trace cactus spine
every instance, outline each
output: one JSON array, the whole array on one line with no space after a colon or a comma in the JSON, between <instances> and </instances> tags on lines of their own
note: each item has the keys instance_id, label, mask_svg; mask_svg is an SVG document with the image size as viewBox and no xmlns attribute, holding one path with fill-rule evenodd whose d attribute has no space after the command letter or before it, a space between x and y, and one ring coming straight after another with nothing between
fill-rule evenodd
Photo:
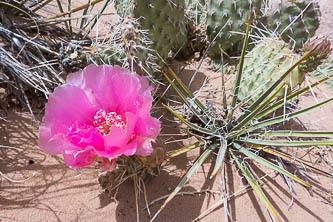
<instances>
[{"instance_id":1,"label":"cactus spine","mask_svg":"<svg viewBox=\"0 0 333 222\"><path fill-rule=\"evenodd\" d=\"M90 58L91 61L96 64L116 64L128 68L133 69L137 72L143 74L144 71L146 74L150 75L159 68L156 63L156 57L153 55L154 51L150 47L152 43L148 37L147 31L138 29L139 25L137 20L127 17L129 18L122 19L120 23L114 26L109 35L107 39L101 43L97 43L95 47L98 50Z\"/></svg>"}]
</instances>

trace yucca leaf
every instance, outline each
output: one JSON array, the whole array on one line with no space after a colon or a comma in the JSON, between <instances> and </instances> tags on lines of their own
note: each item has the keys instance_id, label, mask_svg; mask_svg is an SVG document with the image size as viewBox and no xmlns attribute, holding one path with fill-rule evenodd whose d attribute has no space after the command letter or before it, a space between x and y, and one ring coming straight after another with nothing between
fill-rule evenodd
<instances>
[{"instance_id":1,"label":"yucca leaf","mask_svg":"<svg viewBox=\"0 0 333 222\"><path fill-rule=\"evenodd\" d=\"M165 72L161 71L164 76L170 84L172 87L181 98L183 101L188 107L199 119L202 123L207 124L208 122L208 121L193 105L195 104L191 104L183 94L174 83L168 76Z\"/></svg>"},{"instance_id":2,"label":"yucca leaf","mask_svg":"<svg viewBox=\"0 0 333 222\"><path fill-rule=\"evenodd\" d=\"M220 146L216 160L216 161L213 172L212 173L210 179L214 177L217 173L221 167L227 150L227 141L224 139L219 140L221 141L221 146Z\"/></svg>"},{"instance_id":3,"label":"yucca leaf","mask_svg":"<svg viewBox=\"0 0 333 222\"><path fill-rule=\"evenodd\" d=\"M227 180L226 169L226 165L224 165L223 168L222 178L221 181L222 195L222 199L224 199L224 210L225 222L227 222L229 221L229 217L228 202L227 193L228 195L227 184Z\"/></svg>"},{"instance_id":4,"label":"yucca leaf","mask_svg":"<svg viewBox=\"0 0 333 222\"><path fill-rule=\"evenodd\" d=\"M199 147L205 145L205 142L201 141L200 141L198 142L197 142L193 144L186 146L176 150L177 151L173 151L169 156L171 158L175 157L179 155L187 152L194 149Z\"/></svg>"},{"instance_id":5,"label":"yucca leaf","mask_svg":"<svg viewBox=\"0 0 333 222\"><path fill-rule=\"evenodd\" d=\"M317 171L323 173L323 174L331 177L333 176L332 174L315 167L312 166L304 161L293 156L291 156L289 155L276 150L274 150L266 146L256 145L252 145L251 148L255 148L256 149L261 150L270 154L281 158L291 162L292 163L296 163L305 166L309 168Z\"/></svg>"},{"instance_id":6,"label":"yucca leaf","mask_svg":"<svg viewBox=\"0 0 333 222\"><path fill-rule=\"evenodd\" d=\"M270 202L264 193L261 188L256 181L253 175L247 167L241 163L238 157L237 157L232 149L229 149L230 153L235 161L237 165L242 172L245 177L250 185L257 194L260 199L268 209L275 220L276 221L280 222L281 221L276 210Z\"/></svg>"},{"instance_id":7,"label":"yucca leaf","mask_svg":"<svg viewBox=\"0 0 333 222\"><path fill-rule=\"evenodd\" d=\"M197 170L203 163L210 154L215 148L219 146L219 144L214 144L209 147L205 149L205 150L190 168L180 182L175 189L169 196L165 201L163 204L150 221L150 222L154 221L159 214L165 207L175 196L180 190L188 181L194 172L198 171Z\"/></svg>"},{"instance_id":8,"label":"yucca leaf","mask_svg":"<svg viewBox=\"0 0 333 222\"><path fill-rule=\"evenodd\" d=\"M176 117L182 122L192 129L199 132L210 135L218 137L222 137L218 134L218 132L206 129L196 125L186 120L180 115L171 109L171 108L164 104L161 105L164 107Z\"/></svg>"},{"instance_id":9,"label":"yucca leaf","mask_svg":"<svg viewBox=\"0 0 333 222\"><path fill-rule=\"evenodd\" d=\"M319 146L328 146L333 145L333 141L289 141L285 141L269 140L251 139L248 138L244 139L234 140L237 142L244 142L248 144L253 144L267 146L287 147L300 147Z\"/></svg>"},{"instance_id":10,"label":"yucca leaf","mask_svg":"<svg viewBox=\"0 0 333 222\"><path fill-rule=\"evenodd\" d=\"M251 21L250 18L250 14L249 16L248 23L247 25L244 42L243 41L243 46L240 58L238 70L236 77L235 84L234 86L232 95L233 95L231 104L230 111L228 114L227 120L229 120L229 122L228 127L232 126L230 125L232 121L233 115L237 100L238 100L239 87L240 87L241 78L243 70L244 60L248 43L249 32L250 28Z\"/></svg>"},{"instance_id":11,"label":"yucca leaf","mask_svg":"<svg viewBox=\"0 0 333 222\"><path fill-rule=\"evenodd\" d=\"M239 135L243 134L244 133L248 133L247 128L245 127L242 129L230 132L227 136L227 138L228 140L233 139Z\"/></svg>"},{"instance_id":12,"label":"yucca leaf","mask_svg":"<svg viewBox=\"0 0 333 222\"><path fill-rule=\"evenodd\" d=\"M286 100L283 99L285 98L282 98L270 106L269 106L258 114L258 115L255 116L255 119L259 119L258 120L264 117L273 112L284 105L284 103L289 101L296 97L305 93L309 91L309 89L313 88L317 86L321 83L326 81L331 78L333 78L333 75L331 75L323 78L314 83L310 86L300 89L292 93L286 97Z\"/></svg>"},{"instance_id":13,"label":"yucca leaf","mask_svg":"<svg viewBox=\"0 0 333 222\"><path fill-rule=\"evenodd\" d=\"M201 111L205 112L206 109L200 101L194 97L193 93L189 90L187 86L182 82L171 68L171 67L168 66L168 70L171 75L176 81L183 90L187 95L189 97L192 99L195 98L194 101L197 106L201 109Z\"/></svg>"},{"instance_id":14,"label":"yucca leaf","mask_svg":"<svg viewBox=\"0 0 333 222\"><path fill-rule=\"evenodd\" d=\"M84 40L90 33L96 24L100 16L104 11L108 5L112 0L105 0L104 4L103 5L94 18L94 19L90 20L92 21L92 23L89 27L87 31L83 37ZM84 30L80 30L79 35L80 33ZM92 1L91 5L93 3ZM88 25L90 23L89 21ZM98 0L101 1L103 0Z\"/></svg>"},{"instance_id":15,"label":"yucca leaf","mask_svg":"<svg viewBox=\"0 0 333 222\"><path fill-rule=\"evenodd\" d=\"M94 6L95 5L91 5L91 7L89 7L85 8L83 12L82 13L82 18L80 24L80 29L82 30L87 21L86 15L87 15L91 14L92 10ZM91 0L89 0L88 3L89 5L91 2Z\"/></svg>"},{"instance_id":16,"label":"yucca leaf","mask_svg":"<svg viewBox=\"0 0 333 222\"><path fill-rule=\"evenodd\" d=\"M297 131L287 130L284 130L280 131L267 131L253 132L249 133L249 136L268 136L289 137L312 137L310 138L317 137L333 137L333 130L332 132L318 131Z\"/></svg>"},{"instance_id":17,"label":"yucca leaf","mask_svg":"<svg viewBox=\"0 0 333 222\"><path fill-rule=\"evenodd\" d=\"M222 63L221 74L223 75L221 75L222 93L222 102L224 111L226 114L227 116L228 112L227 101L227 97L225 83L224 76L223 61L223 56L221 56Z\"/></svg>"},{"instance_id":18,"label":"yucca leaf","mask_svg":"<svg viewBox=\"0 0 333 222\"><path fill-rule=\"evenodd\" d=\"M241 121L245 118L259 106L274 90L286 77L292 70L296 67L304 60L311 55L311 54L318 46L317 44L314 48L306 53L291 66L286 72L267 89L253 104L248 107L244 113L238 120L239 122Z\"/></svg>"},{"instance_id":19,"label":"yucca leaf","mask_svg":"<svg viewBox=\"0 0 333 222\"><path fill-rule=\"evenodd\" d=\"M240 145L236 143L233 143L234 147L238 149L239 151L247 156L252 159L265 166L285 175L294 180L302 185L306 187L310 187L311 185L306 182L298 177L294 175L282 168L263 158L259 156Z\"/></svg>"},{"instance_id":20,"label":"yucca leaf","mask_svg":"<svg viewBox=\"0 0 333 222\"><path fill-rule=\"evenodd\" d=\"M63 7L62 6L62 2L61 4L60 0L57 0L57 4L60 12L63 13L64 13ZM66 30L69 31L70 29L69 28L68 21L63 22L65 23Z\"/></svg>"},{"instance_id":21,"label":"yucca leaf","mask_svg":"<svg viewBox=\"0 0 333 222\"><path fill-rule=\"evenodd\" d=\"M254 110L250 113L246 114L243 114L247 116L245 117L242 116L238 119L242 119L241 120L236 126L231 129L232 131L234 130L238 130L240 129L247 124L250 120L254 119L253 117L271 102L271 101L280 91L284 86L284 84L277 89L276 89L274 93L272 94L262 103Z\"/></svg>"},{"instance_id":22,"label":"yucca leaf","mask_svg":"<svg viewBox=\"0 0 333 222\"><path fill-rule=\"evenodd\" d=\"M82 5L74 9L70 10L66 12L63 12L59 14L46 18L48 19L53 19L65 16L66 15L79 11L89 7L91 5L97 4L98 3L103 1L105 0L97 0L93 1L93 2Z\"/></svg>"},{"instance_id":23,"label":"yucca leaf","mask_svg":"<svg viewBox=\"0 0 333 222\"><path fill-rule=\"evenodd\" d=\"M278 123L297 117L306 113L312 110L330 102L333 100L333 98L330 98L320 103L304 109L300 110L296 112L291 113L273 118L263 121L253 125L248 128L247 128L246 132L250 132L264 127Z\"/></svg>"},{"instance_id":24,"label":"yucca leaf","mask_svg":"<svg viewBox=\"0 0 333 222\"><path fill-rule=\"evenodd\" d=\"M72 36L73 32L72 21L70 20L68 20L69 28L69 30ZM67 0L68 4L68 11L71 11L72 1L71 0ZM71 18L71 13L70 14L69 12L68 17Z\"/></svg>"}]
</instances>

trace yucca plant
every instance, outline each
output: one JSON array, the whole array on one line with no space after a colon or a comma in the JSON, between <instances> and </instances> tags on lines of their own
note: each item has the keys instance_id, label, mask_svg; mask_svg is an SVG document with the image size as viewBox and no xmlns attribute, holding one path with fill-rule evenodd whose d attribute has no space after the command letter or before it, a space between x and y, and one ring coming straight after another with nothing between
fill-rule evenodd
<instances>
[{"instance_id":1,"label":"yucca plant","mask_svg":"<svg viewBox=\"0 0 333 222\"><path fill-rule=\"evenodd\" d=\"M326 146L333 145L333 140L323 139L333 137L333 132L309 131L279 130L275 130L274 125L299 116L333 101L333 97L310 107L274 117L271 114L297 97L307 92L312 88L329 79L333 75L323 78L310 86L293 91L281 98L277 96L280 91L284 89L285 84L280 85L284 79L315 50L317 46L305 54L287 69L279 79L277 80L250 105L243 111L239 114L240 107L242 103L238 99L238 94L242 85L240 85L243 71L245 52L247 45L250 22L248 22L246 34L235 80L233 84L231 104L227 104L223 74L222 75L222 94L224 114L219 115L201 103L197 98L177 76L170 67L167 73L163 72L165 77L187 107L195 115L196 122L188 120L168 105L162 105L179 120L193 131L197 133L199 142L185 147L174 152L169 156L174 157L178 155L189 151L195 148L201 147L202 151L200 155L189 169L180 182L166 200L150 221L154 221L159 214L176 195L189 180L190 178L209 156L217 153L214 169L210 177L211 178L217 175L227 156L231 158L261 200L268 209L272 217L276 221L281 221L277 212L259 185L256 178L251 170L245 162L245 158L250 159L281 174L286 178L290 178L305 187L310 189L311 185L307 181L289 172L281 166L275 164L268 159L258 155L258 151L263 151L283 160L295 164L304 166L318 172L323 173L331 177L332 175L314 167L299 159L293 157L293 155L280 151L279 147L295 147ZM308 140L304 141L300 138L314 138L314 140ZM226 199L222 199L220 204L226 203ZM276 137L285 139L278 140Z\"/></svg>"}]
</instances>

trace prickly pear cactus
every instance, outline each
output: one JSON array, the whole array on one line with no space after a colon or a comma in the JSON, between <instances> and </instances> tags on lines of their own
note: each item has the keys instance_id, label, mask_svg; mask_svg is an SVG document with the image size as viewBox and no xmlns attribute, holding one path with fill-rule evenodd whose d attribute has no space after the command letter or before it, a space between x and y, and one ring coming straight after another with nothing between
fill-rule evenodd
<instances>
[{"instance_id":1,"label":"prickly pear cactus","mask_svg":"<svg viewBox=\"0 0 333 222\"><path fill-rule=\"evenodd\" d=\"M144 1L140 0L134 0L135 8L134 6L133 15L134 17L139 19L141 29L148 30L149 34L149 38L153 41L152 47L163 59L167 58L168 54L171 49L175 54L183 47L187 44L187 31L185 19L184 14L184 0L174 0L170 1L162 0L148 0Z\"/></svg>"},{"instance_id":2,"label":"prickly pear cactus","mask_svg":"<svg viewBox=\"0 0 333 222\"><path fill-rule=\"evenodd\" d=\"M241 83L240 85L239 98L244 104L251 104L279 78L284 74L287 70L300 56L292 52L283 41L273 40L264 40L254 47L245 57ZM304 81L304 75L297 66L285 79L281 84L288 84L288 92ZM281 90L278 96L284 96L285 91Z\"/></svg>"},{"instance_id":3,"label":"prickly pear cactus","mask_svg":"<svg viewBox=\"0 0 333 222\"><path fill-rule=\"evenodd\" d=\"M185 10L185 14L188 19L194 24L197 26L199 26L206 25L207 9L207 5L205 0L185 0L185 6L186 6Z\"/></svg>"},{"instance_id":4,"label":"prickly pear cactus","mask_svg":"<svg viewBox=\"0 0 333 222\"><path fill-rule=\"evenodd\" d=\"M156 62L157 58L153 55L154 51L150 47L152 43L147 36L148 35L146 31L138 29L139 25L137 20L129 17L122 20L119 24L115 25L111 31L109 36L108 41L104 41L100 43L96 43L94 47L95 51L91 57L89 58L91 62L98 64L116 64L130 69L134 69L138 73L143 74L143 72L149 72L145 74L150 75L159 68Z\"/></svg>"},{"instance_id":5,"label":"prickly pear cactus","mask_svg":"<svg viewBox=\"0 0 333 222\"><path fill-rule=\"evenodd\" d=\"M124 50L122 41L117 37L121 33L113 32L112 32L110 37L108 41L104 42L96 42L92 45L90 53L87 54L87 57L88 63L92 63L97 65L106 64L112 64L121 66L126 67L127 60L125 50Z\"/></svg>"},{"instance_id":6,"label":"prickly pear cactus","mask_svg":"<svg viewBox=\"0 0 333 222\"><path fill-rule=\"evenodd\" d=\"M114 0L115 7L118 15L123 18L128 17L126 16L131 16L133 12L134 6L134 0Z\"/></svg>"},{"instance_id":7,"label":"prickly pear cactus","mask_svg":"<svg viewBox=\"0 0 333 222\"><path fill-rule=\"evenodd\" d=\"M296 49L300 49L306 41L314 35L320 24L320 17L321 15L318 3L311 0L292 0L294 1L286 0L268 0L268 6L266 9L266 15L264 21L268 29L274 32L279 36L281 35L282 39L286 42L290 44L291 48Z\"/></svg>"},{"instance_id":8,"label":"prickly pear cactus","mask_svg":"<svg viewBox=\"0 0 333 222\"><path fill-rule=\"evenodd\" d=\"M208 41L211 42L220 31L222 28L221 35L217 39L215 45L210 49L209 54L210 57L220 57L220 47L224 50L231 48L235 43L242 39L242 35L233 32L245 32L250 11L252 12L252 19L254 20L260 13L261 4L262 0L244 0L240 1L232 0L210 0L208 3L207 26L207 33Z\"/></svg>"}]
</instances>

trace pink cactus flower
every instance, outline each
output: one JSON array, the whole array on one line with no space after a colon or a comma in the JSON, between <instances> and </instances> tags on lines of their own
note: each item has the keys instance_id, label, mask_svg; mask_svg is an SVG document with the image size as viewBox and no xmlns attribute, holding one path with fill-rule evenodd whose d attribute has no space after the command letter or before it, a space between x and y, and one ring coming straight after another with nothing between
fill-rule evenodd
<instances>
[{"instance_id":1,"label":"pink cactus flower","mask_svg":"<svg viewBox=\"0 0 333 222\"><path fill-rule=\"evenodd\" d=\"M39 129L39 138L38 143L41 149L51 154L63 154L65 163L72 168L78 168L92 165L98 162L101 169L108 170L115 166L115 161L119 156L124 155L128 156L132 155L149 156L153 150L151 142L156 138L160 130L160 121L150 115L150 111L153 99L151 95L152 88L148 83L147 79L118 66L112 66L106 65L100 66L90 65L83 70L69 75L65 84L56 88L54 92L50 96L46 107L45 114L42 125Z\"/></svg>"}]
</instances>

